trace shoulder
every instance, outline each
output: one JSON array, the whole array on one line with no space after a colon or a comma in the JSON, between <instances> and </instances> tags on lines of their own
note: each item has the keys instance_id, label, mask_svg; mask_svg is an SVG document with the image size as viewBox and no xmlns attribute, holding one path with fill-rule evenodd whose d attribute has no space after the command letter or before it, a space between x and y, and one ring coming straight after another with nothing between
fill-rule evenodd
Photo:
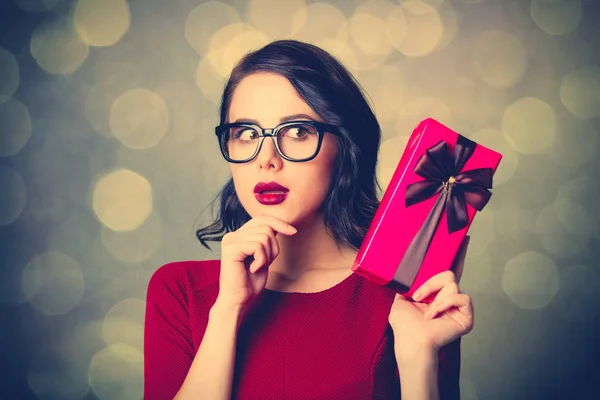
<instances>
[{"instance_id":1,"label":"shoulder","mask_svg":"<svg viewBox=\"0 0 600 400\"><path fill-rule=\"evenodd\" d=\"M178 294L185 295L192 295L201 290L218 282L220 269L220 260L191 260L187 261L181 261L171 262L161 266L153 273L149 281L148 288L148 298L150 299L155 296L160 296L166 292L172 295Z\"/></svg>"}]
</instances>

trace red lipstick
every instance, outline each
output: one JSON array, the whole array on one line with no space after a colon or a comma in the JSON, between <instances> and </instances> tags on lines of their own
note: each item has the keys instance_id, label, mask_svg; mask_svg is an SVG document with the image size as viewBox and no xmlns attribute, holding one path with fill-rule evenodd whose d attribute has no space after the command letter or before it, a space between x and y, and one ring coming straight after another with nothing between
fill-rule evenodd
<instances>
[{"instance_id":1,"label":"red lipstick","mask_svg":"<svg viewBox=\"0 0 600 400\"><path fill-rule=\"evenodd\" d=\"M278 204L282 202L286 199L289 190L276 182L259 182L254 188L255 199L256 198L258 202L264 205L274 205Z\"/></svg>"}]
</instances>

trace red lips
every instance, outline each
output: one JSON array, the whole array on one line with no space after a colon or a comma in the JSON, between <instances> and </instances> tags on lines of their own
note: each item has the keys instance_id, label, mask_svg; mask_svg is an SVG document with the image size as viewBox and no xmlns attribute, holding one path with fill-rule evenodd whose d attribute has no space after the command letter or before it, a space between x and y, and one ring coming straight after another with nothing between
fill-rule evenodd
<instances>
[{"instance_id":1,"label":"red lips","mask_svg":"<svg viewBox=\"0 0 600 400\"><path fill-rule=\"evenodd\" d=\"M264 205L276 205L282 203L286 199L287 195L288 189L282 186L275 182L259 182L254 189L254 196L258 202Z\"/></svg>"},{"instance_id":2,"label":"red lips","mask_svg":"<svg viewBox=\"0 0 600 400\"><path fill-rule=\"evenodd\" d=\"M254 193L259 193L267 191L287 192L290 190L275 182L259 182L254 188Z\"/></svg>"}]
</instances>

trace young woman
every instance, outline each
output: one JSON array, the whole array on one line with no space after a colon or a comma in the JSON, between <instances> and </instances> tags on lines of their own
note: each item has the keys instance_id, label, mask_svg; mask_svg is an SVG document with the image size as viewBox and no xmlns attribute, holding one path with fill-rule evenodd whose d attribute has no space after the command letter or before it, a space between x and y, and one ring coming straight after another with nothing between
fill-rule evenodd
<instances>
[{"instance_id":1,"label":"young woman","mask_svg":"<svg viewBox=\"0 0 600 400\"><path fill-rule=\"evenodd\" d=\"M149 283L145 327L145 399L316 399L339 400L362 399L459 399L460 337L473 329L473 311L470 296L460 293L455 274L450 271L434 276L417 292L419 300L438 292L432 305L410 301L390 289L371 283L350 269L378 205L375 174L380 135L379 125L354 78L335 58L316 46L291 40L275 41L243 58L235 67L224 90L216 133L222 154L230 164L232 176L220 194L220 215L214 223L196 232L203 246L207 240L221 240L221 260L173 262L158 269Z\"/></svg>"}]
</instances>

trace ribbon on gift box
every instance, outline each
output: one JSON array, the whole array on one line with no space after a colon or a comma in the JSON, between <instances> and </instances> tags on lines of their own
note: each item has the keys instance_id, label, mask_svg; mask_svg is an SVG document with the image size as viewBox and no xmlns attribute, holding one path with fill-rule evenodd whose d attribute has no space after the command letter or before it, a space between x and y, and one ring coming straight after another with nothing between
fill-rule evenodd
<instances>
[{"instance_id":1,"label":"ribbon on gift box","mask_svg":"<svg viewBox=\"0 0 600 400\"><path fill-rule=\"evenodd\" d=\"M396 271L391 284L395 290L403 293L409 290L413 283L420 268L445 209L447 218L448 234L453 233L465 227L468 223L467 203L479 211L483 209L491 197L492 180L493 172L492 168L479 168L461 172L465 164L473 153L477 144L464 136L459 135L451 158L446 143L442 140L427 150L417 163L414 172L426 179L409 185L406 189L406 207L419 203L434 196L439 195L432 209L409 245Z\"/></svg>"}]
</instances>

